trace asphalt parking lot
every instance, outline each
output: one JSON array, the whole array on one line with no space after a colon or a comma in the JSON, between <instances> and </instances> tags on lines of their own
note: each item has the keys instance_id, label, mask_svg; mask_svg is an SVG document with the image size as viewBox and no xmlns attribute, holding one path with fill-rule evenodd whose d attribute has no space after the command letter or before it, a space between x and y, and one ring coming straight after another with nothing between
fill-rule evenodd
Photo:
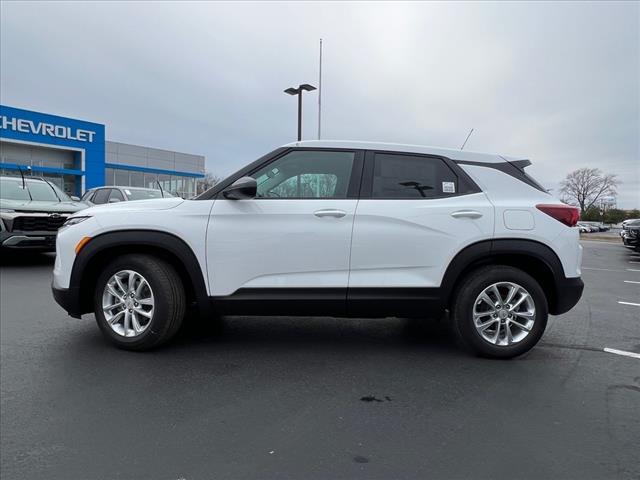
<instances>
[{"instance_id":1,"label":"asphalt parking lot","mask_svg":"<svg viewBox=\"0 0 640 480\"><path fill-rule=\"evenodd\" d=\"M52 256L4 256L0 274L0 369L1 399L0 432L2 479L38 479L369 478L524 478L549 479L640 478L640 359L604 351L608 349L640 353L640 258L617 243L584 241L583 278L587 287L580 304L568 314L552 318L540 345L527 355L511 361L477 359L456 348L444 322L397 319L368 320L273 318L225 318L221 327L193 327L168 347L148 354L116 350L102 340L92 315L79 320L68 317L52 300L49 287Z\"/></svg>"}]
</instances>

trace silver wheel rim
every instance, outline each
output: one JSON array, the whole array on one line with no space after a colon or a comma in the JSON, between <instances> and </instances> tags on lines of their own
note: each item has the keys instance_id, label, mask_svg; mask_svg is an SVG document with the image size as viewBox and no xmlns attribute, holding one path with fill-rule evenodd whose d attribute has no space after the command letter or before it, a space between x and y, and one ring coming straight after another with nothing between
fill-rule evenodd
<instances>
[{"instance_id":1,"label":"silver wheel rim","mask_svg":"<svg viewBox=\"0 0 640 480\"><path fill-rule=\"evenodd\" d=\"M102 308L106 322L115 333L124 337L135 337L141 335L150 325L153 318L155 301L152 289L146 279L140 274L132 270L121 270L110 277L105 286L102 298Z\"/></svg>"},{"instance_id":2,"label":"silver wheel rim","mask_svg":"<svg viewBox=\"0 0 640 480\"><path fill-rule=\"evenodd\" d=\"M535 304L533 299L527 290L520 285L510 282L500 282L491 285L483 290L475 300L473 310L473 320L476 330L485 341L498 346L508 346L519 343L528 336L532 329L536 319Z\"/></svg>"}]
</instances>

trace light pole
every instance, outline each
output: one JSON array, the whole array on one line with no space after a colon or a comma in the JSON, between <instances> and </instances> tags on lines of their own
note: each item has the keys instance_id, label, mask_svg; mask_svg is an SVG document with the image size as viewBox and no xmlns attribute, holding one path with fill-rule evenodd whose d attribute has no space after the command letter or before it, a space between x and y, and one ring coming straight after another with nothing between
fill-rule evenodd
<instances>
[{"instance_id":1,"label":"light pole","mask_svg":"<svg viewBox=\"0 0 640 480\"><path fill-rule=\"evenodd\" d=\"M298 131L297 138L300 142L302 138L302 91L313 91L317 88L309 84L301 84L296 88L290 87L283 92L293 96L296 95L298 96Z\"/></svg>"}]
</instances>

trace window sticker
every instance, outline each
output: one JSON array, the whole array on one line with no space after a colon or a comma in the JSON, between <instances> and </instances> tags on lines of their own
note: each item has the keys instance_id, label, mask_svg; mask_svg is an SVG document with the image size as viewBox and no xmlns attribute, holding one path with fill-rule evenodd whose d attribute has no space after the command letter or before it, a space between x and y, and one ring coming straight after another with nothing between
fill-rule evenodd
<instances>
[{"instance_id":1,"label":"window sticker","mask_svg":"<svg viewBox=\"0 0 640 480\"><path fill-rule=\"evenodd\" d=\"M455 193L455 183L453 182L442 182L442 189L443 193Z\"/></svg>"},{"instance_id":2,"label":"window sticker","mask_svg":"<svg viewBox=\"0 0 640 480\"><path fill-rule=\"evenodd\" d=\"M131 195L131 191L127 189L125 189L125 193L128 195Z\"/></svg>"}]
</instances>

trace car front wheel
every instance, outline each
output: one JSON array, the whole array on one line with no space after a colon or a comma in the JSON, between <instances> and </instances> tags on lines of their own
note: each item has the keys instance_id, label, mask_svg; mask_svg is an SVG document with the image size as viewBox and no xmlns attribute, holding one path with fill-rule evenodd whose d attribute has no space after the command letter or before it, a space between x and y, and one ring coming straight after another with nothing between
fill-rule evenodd
<instances>
[{"instance_id":1,"label":"car front wheel","mask_svg":"<svg viewBox=\"0 0 640 480\"><path fill-rule=\"evenodd\" d=\"M107 265L98 278L94 296L94 311L99 328L105 336L119 347L130 350L147 350L158 346L172 338L181 326L185 311L185 293L180 277L170 264L154 256L138 254L129 254L121 257Z\"/></svg>"},{"instance_id":2,"label":"car front wheel","mask_svg":"<svg viewBox=\"0 0 640 480\"><path fill-rule=\"evenodd\" d=\"M478 269L465 278L457 289L452 308L452 316L454 331L463 346L482 356L498 358L511 358L529 351L540 339L544 332L548 317L548 305L544 292L536 280L522 270L506 266L493 266Z\"/></svg>"}]
</instances>

